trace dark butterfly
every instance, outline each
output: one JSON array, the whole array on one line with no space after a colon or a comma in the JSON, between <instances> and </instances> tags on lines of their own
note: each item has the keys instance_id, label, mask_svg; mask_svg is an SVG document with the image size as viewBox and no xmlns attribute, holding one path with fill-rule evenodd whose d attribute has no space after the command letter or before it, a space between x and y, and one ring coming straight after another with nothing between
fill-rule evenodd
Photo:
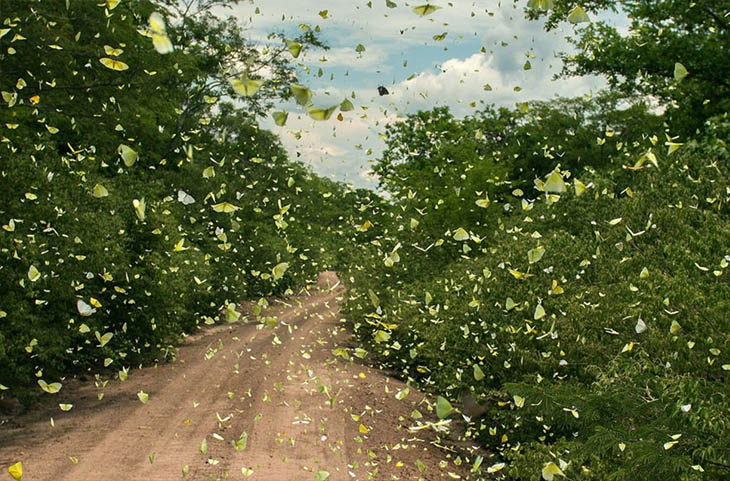
<instances>
[{"instance_id":1,"label":"dark butterfly","mask_svg":"<svg viewBox=\"0 0 730 481\"><path fill-rule=\"evenodd\" d=\"M378 92L380 96L389 95L389 91L383 86L379 86L378 88Z\"/></svg>"}]
</instances>

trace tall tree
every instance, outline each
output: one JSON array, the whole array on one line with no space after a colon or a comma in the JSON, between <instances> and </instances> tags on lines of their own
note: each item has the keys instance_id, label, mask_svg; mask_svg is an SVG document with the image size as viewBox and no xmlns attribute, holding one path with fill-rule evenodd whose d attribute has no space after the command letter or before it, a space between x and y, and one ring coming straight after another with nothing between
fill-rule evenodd
<instances>
[{"instance_id":1,"label":"tall tree","mask_svg":"<svg viewBox=\"0 0 730 481\"><path fill-rule=\"evenodd\" d=\"M668 107L668 116L675 131L690 135L710 117L726 112L730 106L730 0L647 0L643 1L623 0L584 0L579 7L573 0L555 0L546 2L529 2L528 15L535 19L546 18L545 29L552 30L557 28L567 19L575 22L581 20L579 13L584 12L594 21L590 23L578 23L571 41L578 49L577 54L563 53L564 66L562 76L576 76L591 74L605 75L613 89L629 94L640 94L654 97ZM605 20L596 20L601 11L628 17L630 24L627 32Z\"/></svg>"}]
</instances>

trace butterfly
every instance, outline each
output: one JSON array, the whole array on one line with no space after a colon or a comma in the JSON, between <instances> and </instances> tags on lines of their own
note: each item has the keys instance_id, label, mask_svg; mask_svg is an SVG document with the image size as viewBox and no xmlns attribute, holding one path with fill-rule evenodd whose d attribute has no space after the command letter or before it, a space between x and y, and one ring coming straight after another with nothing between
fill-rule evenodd
<instances>
[{"instance_id":1,"label":"butterfly","mask_svg":"<svg viewBox=\"0 0 730 481\"><path fill-rule=\"evenodd\" d=\"M98 311L82 300L81 299L77 299L77 309L80 315L84 317L86 317L90 316L96 312Z\"/></svg>"},{"instance_id":2,"label":"butterfly","mask_svg":"<svg viewBox=\"0 0 730 481\"><path fill-rule=\"evenodd\" d=\"M342 112L346 112L354 110L354 106L350 100L348 99L344 99L342 103L340 105L340 109Z\"/></svg>"},{"instance_id":3,"label":"butterfly","mask_svg":"<svg viewBox=\"0 0 730 481\"><path fill-rule=\"evenodd\" d=\"M557 169L549 175L543 187L545 192L556 193L562 193L566 191L566 186L563 180L562 176Z\"/></svg>"},{"instance_id":4,"label":"butterfly","mask_svg":"<svg viewBox=\"0 0 730 481\"><path fill-rule=\"evenodd\" d=\"M212 206L212 207L215 212L224 213L231 213L236 211L240 208L236 206L227 202L223 202L223 203L216 204Z\"/></svg>"},{"instance_id":5,"label":"butterfly","mask_svg":"<svg viewBox=\"0 0 730 481\"><path fill-rule=\"evenodd\" d=\"M117 151L119 155L122 159L124 163L127 167L132 167L138 159L139 157L136 151L135 151L130 147L124 144L119 144Z\"/></svg>"},{"instance_id":6,"label":"butterfly","mask_svg":"<svg viewBox=\"0 0 730 481\"><path fill-rule=\"evenodd\" d=\"M389 92L386 87L382 86L379 86L378 88L378 92L380 96L389 95Z\"/></svg>"},{"instance_id":7,"label":"butterfly","mask_svg":"<svg viewBox=\"0 0 730 481\"><path fill-rule=\"evenodd\" d=\"M568 17L568 21L573 24L584 23L590 23L591 21L589 17L585 11L582 7L578 5L572 9L569 13Z\"/></svg>"},{"instance_id":8,"label":"butterfly","mask_svg":"<svg viewBox=\"0 0 730 481\"><path fill-rule=\"evenodd\" d=\"M285 40L287 47L287 49L294 58L298 58L301 52L302 48L303 47L301 43L294 41Z\"/></svg>"},{"instance_id":9,"label":"butterfly","mask_svg":"<svg viewBox=\"0 0 730 481\"><path fill-rule=\"evenodd\" d=\"M428 4L419 6L413 7L413 12L422 17L427 16L441 8L441 7L434 5Z\"/></svg>"},{"instance_id":10,"label":"butterfly","mask_svg":"<svg viewBox=\"0 0 730 481\"><path fill-rule=\"evenodd\" d=\"M339 106L335 105L326 109L312 108L308 109L308 113L309 117L315 120L324 121L328 120L337 108Z\"/></svg>"},{"instance_id":11,"label":"butterfly","mask_svg":"<svg viewBox=\"0 0 730 481\"><path fill-rule=\"evenodd\" d=\"M182 190L178 190L178 201L182 203L184 205L189 205L194 203L195 199L190 195Z\"/></svg>"},{"instance_id":12,"label":"butterfly","mask_svg":"<svg viewBox=\"0 0 730 481\"><path fill-rule=\"evenodd\" d=\"M104 49L106 54L115 57L120 55L123 53L123 49L119 48L114 48L108 45L104 45Z\"/></svg>"},{"instance_id":13,"label":"butterfly","mask_svg":"<svg viewBox=\"0 0 730 481\"><path fill-rule=\"evenodd\" d=\"M126 63L106 57L102 57L99 61L106 67L112 70L119 71L123 71L129 69L129 67Z\"/></svg>"},{"instance_id":14,"label":"butterfly","mask_svg":"<svg viewBox=\"0 0 730 481\"><path fill-rule=\"evenodd\" d=\"M547 10L554 9L553 0L530 0L528 3L528 7L534 9L538 9Z\"/></svg>"},{"instance_id":15,"label":"butterfly","mask_svg":"<svg viewBox=\"0 0 730 481\"><path fill-rule=\"evenodd\" d=\"M246 77L240 79L233 79L230 81L233 88L238 95L245 96L252 96L259 90L263 83L263 80L253 80Z\"/></svg>"},{"instance_id":16,"label":"butterfly","mask_svg":"<svg viewBox=\"0 0 730 481\"><path fill-rule=\"evenodd\" d=\"M167 34L164 18L157 12L153 12L149 18L149 25L154 47L158 53L163 54L171 53L173 50L173 46Z\"/></svg>"},{"instance_id":17,"label":"butterfly","mask_svg":"<svg viewBox=\"0 0 730 481\"><path fill-rule=\"evenodd\" d=\"M297 104L302 105L306 105L310 102L312 95L312 91L305 86L297 84L290 84L290 89L293 96L295 97Z\"/></svg>"},{"instance_id":18,"label":"butterfly","mask_svg":"<svg viewBox=\"0 0 730 481\"><path fill-rule=\"evenodd\" d=\"M273 112L272 115L274 121L277 126L281 126L285 125L288 118L288 114L289 113L281 111L283 112Z\"/></svg>"}]
</instances>

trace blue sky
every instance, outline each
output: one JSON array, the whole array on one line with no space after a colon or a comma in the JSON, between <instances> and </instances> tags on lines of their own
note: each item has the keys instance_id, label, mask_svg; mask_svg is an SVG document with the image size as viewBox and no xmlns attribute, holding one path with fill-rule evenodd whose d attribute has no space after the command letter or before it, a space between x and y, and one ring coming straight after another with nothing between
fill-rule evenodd
<instances>
[{"instance_id":1,"label":"blue sky","mask_svg":"<svg viewBox=\"0 0 730 481\"><path fill-rule=\"evenodd\" d=\"M318 173L362 187L376 188L378 180L369 175L370 161L378 156L384 145L380 136L386 124L418 110L446 104L459 117L473 112L470 102L510 106L522 101L549 98L555 95L574 96L587 94L602 87L604 81L593 77L552 80L562 66L555 53L571 49L564 37L573 31L573 25L564 24L560 30L545 33L540 22L532 22L524 18L524 1L434 1L441 8L426 18L413 14L412 7L423 3L394 0L398 7L388 9L385 0L373 0L369 8L364 0L267 0L243 2L225 11L235 16L246 26L252 41L262 41L270 32L278 31L294 37L302 24L320 27L322 39L332 48L328 51L313 51L299 58L302 69L301 81L313 90L315 106L329 107L355 92L355 111L346 113L344 121L315 122L294 104L281 107L290 113L286 127L277 127L269 120L263 124L278 134L292 157L297 154ZM378 85L386 86L392 95L380 97L377 92ZM367 49L360 56L354 49L360 43ZM447 33L443 41L435 41L433 36ZM526 71L522 68L529 58L532 68ZM326 20L318 14L327 9ZM492 87L491 91L483 90L486 83ZM316 74L320 68L324 71L320 78Z\"/></svg>"}]
</instances>

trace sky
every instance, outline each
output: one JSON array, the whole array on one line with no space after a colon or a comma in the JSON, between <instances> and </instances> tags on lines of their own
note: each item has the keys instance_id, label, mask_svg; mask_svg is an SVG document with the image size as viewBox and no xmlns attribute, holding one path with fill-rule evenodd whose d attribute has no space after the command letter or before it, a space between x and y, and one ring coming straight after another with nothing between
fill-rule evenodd
<instances>
[{"instance_id":1,"label":"sky","mask_svg":"<svg viewBox=\"0 0 730 481\"><path fill-rule=\"evenodd\" d=\"M527 20L524 15L525 0L514 4L512 0L492 1L436 0L432 4L442 7L427 17L418 17L411 8L424 3L392 0L397 6L389 8L384 0L245 0L218 13L235 16L245 27L252 42L262 42L270 32L281 32L291 39L300 33L300 25L319 26L321 38L331 49L309 51L299 56L300 81L314 91L313 101L316 107L329 107L349 98L357 108L344 114L342 123L333 116L329 121L319 122L310 119L304 110L293 103L280 106L289 113L287 125L278 128L271 119L264 120L261 125L278 134L290 155L310 165L315 172L358 187L377 188L378 181L370 172L372 161L378 157L385 145L381 137L388 122L398 122L407 114L447 105L456 116L468 115L484 104L512 107L518 102L548 99L556 95L573 96L591 94L605 85L602 79L594 77L553 79L562 68L557 52L572 50L566 38L575 28L567 22L553 32L544 32L542 22ZM387 88L391 95L380 96L377 89L381 85ZM355 52L359 43L366 48L363 53ZM528 59L532 69L523 69ZM443 40L433 39L445 33Z\"/></svg>"}]
</instances>

